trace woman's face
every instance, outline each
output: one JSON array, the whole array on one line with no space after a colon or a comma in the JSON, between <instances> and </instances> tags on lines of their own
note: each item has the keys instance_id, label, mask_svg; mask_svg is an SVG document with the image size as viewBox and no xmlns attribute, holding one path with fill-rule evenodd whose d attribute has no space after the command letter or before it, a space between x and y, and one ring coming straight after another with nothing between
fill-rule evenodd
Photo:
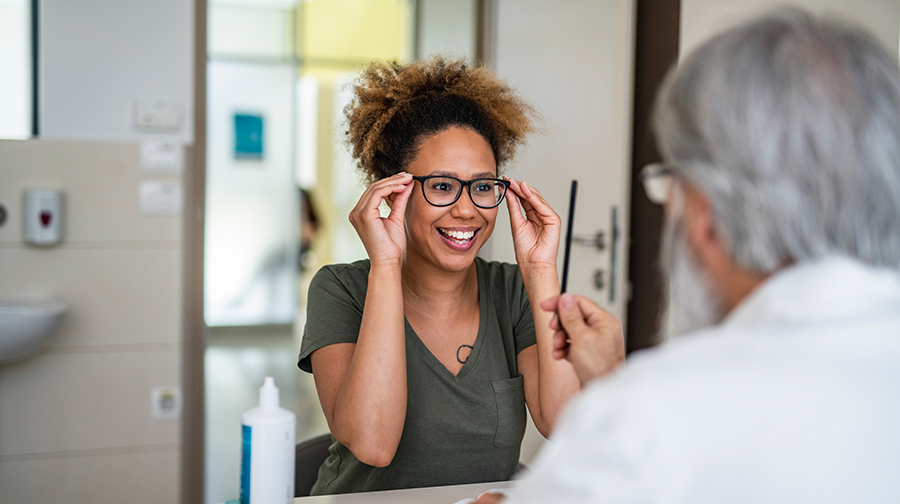
<instances>
[{"instance_id":1,"label":"woman's face","mask_svg":"<svg viewBox=\"0 0 900 504\"><path fill-rule=\"evenodd\" d=\"M413 181L415 185L406 210L407 260L423 260L448 271L463 271L470 267L477 253L490 236L495 224L498 208L484 209L474 205L465 186L454 204L443 207L433 206L424 199L421 182ZM459 127L451 127L425 139L406 170L414 176L448 175L464 181L479 178L495 178L497 174L495 159L489 143L479 134L470 129Z\"/></svg>"}]
</instances>

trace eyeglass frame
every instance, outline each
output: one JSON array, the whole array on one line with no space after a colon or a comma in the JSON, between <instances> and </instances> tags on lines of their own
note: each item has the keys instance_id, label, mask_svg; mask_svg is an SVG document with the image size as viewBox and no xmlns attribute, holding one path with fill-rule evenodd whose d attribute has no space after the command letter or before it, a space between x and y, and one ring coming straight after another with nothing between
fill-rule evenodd
<instances>
[{"instance_id":1,"label":"eyeglass frame","mask_svg":"<svg viewBox=\"0 0 900 504\"><path fill-rule=\"evenodd\" d=\"M501 204L510 185L509 181L497 178L490 178L482 177L465 181L453 176L445 175L431 175L427 176L412 176L413 180L421 183L423 198L431 205L437 207L445 207L450 206L456 203L460 197L464 188L468 189L467 192L473 204L477 207L483 209L492 209L497 207ZM435 178L453 179L460 183L460 188L455 198L451 202L444 204L436 204L431 202L428 198L425 192L425 181ZM474 199L471 192L471 183L484 180L491 181L495 183L499 182L503 187L503 192L500 197L494 205L488 207L478 204Z\"/></svg>"},{"instance_id":2,"label":"eyeglass frame","mask_svg":"<svg viewBox=\"0 0 900 504\"><path fill-rule=\"evenodd\" d=\"M643 186L645 195L650 202L656 204L663 205L668 201L669 197L668 192L674 183L677 170L674 166L663 163L651 163L644 166L641 170L639 176ZM666 181L667 194L663 195L658 193L656 189L652 187L653 180L664 177Z\"/></svg>"}]
</instances>

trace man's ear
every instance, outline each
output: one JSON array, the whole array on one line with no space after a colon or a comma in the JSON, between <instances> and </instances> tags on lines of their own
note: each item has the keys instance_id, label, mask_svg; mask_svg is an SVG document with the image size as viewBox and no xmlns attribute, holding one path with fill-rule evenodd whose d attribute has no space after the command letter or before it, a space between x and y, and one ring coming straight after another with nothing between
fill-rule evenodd
<instances>
[{"instance_id":1,"label":"man's ear","mask_svg":"<svg viewBox=\"0 0 900 504\"><path fill-rule=\"evenodd\" d=\"M687 243L695 258L708 275L713 287L720 298L723 307L728 312L764 281L767 275L755 273L739 266L732 260L729 249L715 223L714 210L708 197L694 187L686 187L684 221Z\"/></svg>"},{"instance_id":2,"label":"man's ear","mask_svg":"<svg viewBox=\"0 0 900 504\"><path fill-rule=\"evenodd\" d=\"M707 196L691 185L684 184L684 215L687 237L692 248L699 253L707 248L721 245L714 223L711 204Z\"/></svg>"},{"instance_id":3,"label":"man's ear","mask_svg":"<svg viewBox=\"0 0 900 504\"><path fill-rule=\"evenodd\" d=\"M736 268L731 259L721 234L717 230L711 203L708 197L693 186L685 184L684 199L684 221L687 244L699 264L709 275L720 295L725 296L724 290L728 288L722 286L729 283Z\"/></svg>"},{"instance_id":4,"label":"man's ear","mask_svg":"<svg viewBox=\"0 0 900 504\"><path fill-rule=\"evenodd\" d=\"M389 208L392 208L392 206L396 193L392 193L387 196L384 199Z\"/></svg>"}]
</instances>

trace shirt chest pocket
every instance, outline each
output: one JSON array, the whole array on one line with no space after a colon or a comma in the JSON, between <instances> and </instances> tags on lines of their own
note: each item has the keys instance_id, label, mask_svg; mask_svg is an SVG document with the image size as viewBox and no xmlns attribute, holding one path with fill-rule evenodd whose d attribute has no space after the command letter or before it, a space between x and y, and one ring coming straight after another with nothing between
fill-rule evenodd
<instances>
[{"instance_id":1,"label":"shirt chest pocket","mask_svg":"<svg viewBox=\"0 0 900 504\"><path fill-rule=\"evenodd\" d=\"M519 375L515 378L493 381L492 385L498 410L497 428L494 440L494 445L499 448L511 447L520 444L526 428L526 414L523 376Z\"/></svg>"}]
</instances>

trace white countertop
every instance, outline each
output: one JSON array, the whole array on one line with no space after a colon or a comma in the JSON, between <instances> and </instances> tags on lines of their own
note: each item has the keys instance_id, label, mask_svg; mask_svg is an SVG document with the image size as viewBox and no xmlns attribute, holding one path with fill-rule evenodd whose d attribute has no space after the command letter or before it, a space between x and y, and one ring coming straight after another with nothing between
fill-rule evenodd
<instances>
[{"instance_id":1,"label":"white countertop","mask_svg":"<svg viewBox=\"0 0 900 504\"><path fill-rule=\"evenodd\" d=\"M513 482L509 481L497 482L409 489L385 491L317 496L295 498L294 504L435 504L454 504L461 500L469 498L473 499L486 490L507 489L512 488Z\"/></svg>"}]
</instances>

